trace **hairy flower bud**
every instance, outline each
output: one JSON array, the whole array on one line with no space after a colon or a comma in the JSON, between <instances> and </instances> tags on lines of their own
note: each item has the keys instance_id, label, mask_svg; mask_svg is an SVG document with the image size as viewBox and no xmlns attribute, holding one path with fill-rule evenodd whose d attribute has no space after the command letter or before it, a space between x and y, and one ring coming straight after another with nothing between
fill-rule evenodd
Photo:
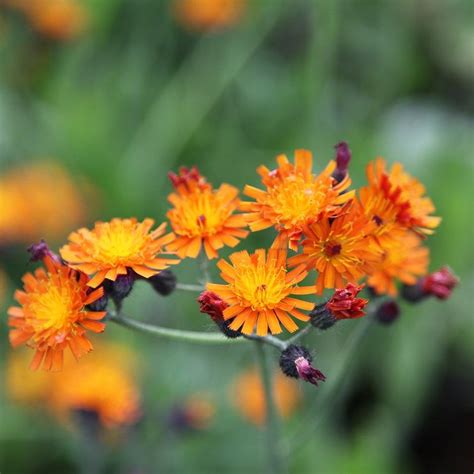
<instances>
[{"instance_id":1,"label":"hairy flower bud","mask_svg":"<svg viewBox=\"0 0 474 474\"><path fill-rule=\"evenodd\" d=\"M88 310L93 311L105 311L108 305L109 298L107 294L108 293L103 292L105 293L98 299L92 303L88 305L87 306ZM92 288L90 291L94 291Z\"/></svg>"},{"instance_id":2,"label":"hairy flower bud","mask_svg":"<svg viewBox=\"0 0 474 474\"><path fill-rule=\"evenodd\" d=\"M338 320L345 319L353 319L361 317L365 315L364 309L368 302L367 299L357 297L358 293L363 289L364 285L360 286L350 283L343 289L336 289L332 297L325 303L317 306L310 312L311 320L311 324L316 327L323 330L328 328L335 324Z\"/></svg>"},{"instance_id":3,"label":"hairy flower bud","mask_svg":"<svg viewBox=\"0 0 474 474\"><path fill-rule=\"evenodd\" d=\"M175 290L177 283L177 279L174 273L170 270L163 270L156 275L155 275L148 279L148 280L155 290L156 291L163 296L166 296L170 294Z\"/></svg>"},{"instance_id":4,"label":"hairy flower bud","mask_svg":"<svg viewBox=\"0 0 474 474\"><path fill-rule=\"evenodd\" d=\"M346 142L343 141L335 145L336 153L336 168L332 175L335 180L339 183L345 178L348 173L348 166L350 162L351 158L351 152Z\"/></svg>"},{"instance_id":5,"label":"hairy flower bud","mask_svg":"<svg viewBox=\"0 0 474 474\"><path fill-rule=\"evenodd\" d=\"M301 346L291 345L281 353L279 364L284 374L290 377L296 378L300 378L308 382L317 386L319 381L325 381L326 378L323 373L311 365L312 357L308 350Z\"/></svg>"},{"instance_id":6,"label":"hairy flower bud","mask_svg":"<svg viewBox=\"0 0 474 474\"><path fill-rule=\"evenodd\" d=\"M436 271L419 279L415 285L404 285L402 289L402 297L406 300L415 303L420 301L430 296L433 296L442 300L447 299L450 297L453 290L459 282L458 278L449 267L445 266Z\"/></svg>"},{"instance_id":7,"label":"hairy flower bud","mask_svg":"<svg viewBox=\"0 0 474 474\"><path fill-rule=\"evenodd\" d=\"M241 333L233 330L229 328L229 322L224 319L223 312L229 305L217 295L211 291L205 290L200 295L197 300L200 305L200 312L208 314L216 324L224 335L230 338L235 338L241 336Z\"/></svg>"},{"instance_id":8,"label":"hairy flower bud","mask_svg":"<svg viewBox=\"0 0 474 474\"><path fill-rule=\"evenodd\" d=\"M31 254L30 262L35 262L43 260L47 256L59 263L61 263L61 259L58 255L51 251L45 240L41 239L39 243L33 244L26 250Z\"/></svg>"},{"instance_id":9,"label":"hairy flower bud","mask_svg":"<svg viewBox=\"0 0 474 474\"><path fill-rule=\"evenodd\" d=\"M397 302L393 299L389 299L389 300L382 302L378 307L375 313L375 316L378 321L383 324L390 324L397 320L400 314L400 308Z\"/></svg>"},{"instance_id":10,"label":"hairy flower bud","mask_svg":"<svg viewBox=\"0 0 474 474\"><path fill-rule=\"evenodd\" d=\"M136 277L135 273L129 269L126 274L117 276L116 281L110 281L106 280L104 283L104 288L106 292L114 301L117 306L121 306L122 301L129 295L133 288Z\"/></svg>"}]
</instances>

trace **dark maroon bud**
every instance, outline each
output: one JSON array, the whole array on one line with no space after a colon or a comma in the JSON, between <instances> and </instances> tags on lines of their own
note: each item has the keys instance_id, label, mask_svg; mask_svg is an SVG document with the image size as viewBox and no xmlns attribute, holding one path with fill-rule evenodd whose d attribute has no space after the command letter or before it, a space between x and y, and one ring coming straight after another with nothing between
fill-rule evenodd
<instances>
[{"instance_id":1,"label":"dark maroon bud","mask_svg":"<svg viewBox=\"0 0 474 474\"><path fill-rule=\"evenodd\" d=\"M316 307L309 313L310 319L310 323L315 327L321 330L325 330L333 326L337 321L337 319L326 306L326 302L322 304L314 306Z\"/></svg>"},{"instance_id":2,"label":"dark maroon bud","mask_svg":"<svg viewBox=\"0 0 474 474\"><path fill-rule=\"evenodd\" d=\"M389 299L381 303L376 310L375 315L376 319L381 323L386 325L391 324L399 317L400 313L400 308L397 302L393 299Z\"/></svg>"},{"instance_id":3,"label":"dark maroon bud","mask_svg":"<svg viewBox=\"0 0 474 474\"><path fill-rule=\"evenodd\" d=\"M415 285L403 285L401 294L403 298L408 301L414 303L418 302L428 297L433 296L441 300L448 299L451 295L453 290L459 282L458 278L449 267L446 266L426 276L419 279Z\"/></svg>"},{"instance_id":4,"label":"dark maroon bud","mask_svg":"<svg viewBox=\"0 0 474 474\"><path fill-rule=\"evenodd\" d=\"M335 180L339 183L347 176L348 172L348 168L351 158L351 152L346 142L343 141L335 145L336 153L336 168L332 175Z\"/></svg>"},{"instance_id":5,"label":"dark maroon bud","mask_svg":"<svg viewBox=\"0 0 474 474\"><path fill-rule=\"evenodd\" d=\"M287 376L295 378L300 378L314 385L318 386L318 382L327 380L323 373L312 366L311 363L313 359L310 353L305 347L293 345L289 345L281 354L279 364L282 371Z\"/></svg>"},{"instance_id":6,"label":"dark maroon bud","mask_svg":"<svg viewBox=\"0 0 474 474\"><path fill-rule=\"evenodd\" d=\"M33 262L41 261L47 256L56 261L61 263L61 260L59 256L50 250L50 249L46 242L42 239L39 243L30 245L27 250L31 255L30 261Z\"/></svg>"},{"instance_id":7,"label":"dark maroon bud","mask_svg":"<svg viewBox=\"0 0 474 474\"><path fill-rule=\"evenodd\" d=\"M103 296L99 298L99 299L88 305L87 306L88 310L96 312L105 311L107 307L109 298L107 294L107 293L104 292Z\"/></svg>"},{"instance_id":8,"label":"dark maroon bud","mask_svg":"<svg viewBox=\"0 0 474 474\"><path fill-rule=\"evenodd\" d=\"M166 296L170 294L175 290L177 283L177 279L174 273L170 270L163 270L156 275L155 275L148 279L148 280L155 290L156 291L163 296Z\"/></svg>"},{"instance_id":9,"label":"dark maroon bud","mask_svg":"<svg viewBox=\"0 0 474 474\"><path fill-rule=\"evenodd\" d=\"M229 305L216 294L205 289L200 295L197 300L200 305L200 312L203 313L208 314L225 336L229 338L233 338L240 337L242 334L238 331L228 328L232 321L224 319L223 312Z\"/></svg>"},{"instance_id":10,"label":"dark maroon bud","mask_svg":"<svg viewBox=\"0 0 474 474\"><path fill-rule=\"evenodd\" d=\"M401 295L403 299L411 303L417 303L427 298L429 295L423 291L422 279L421 279L414 285L408 285L404 284L401 289Z\"/></svg>"},{"instance_id":11,"label":"dark maroon bud","mask_svg":"<svg viewBox=\"0 0 474 474\"><path fill-rule=\"evenodd\" d=\"M114 281L105 280L104 287L106 292L113 300L118 307L120 307L123 301L130 293L132 291L136 276L134 272L130 270L128 270L127 274L117 276L116 280Z\"/></svg>"}]
</instances>

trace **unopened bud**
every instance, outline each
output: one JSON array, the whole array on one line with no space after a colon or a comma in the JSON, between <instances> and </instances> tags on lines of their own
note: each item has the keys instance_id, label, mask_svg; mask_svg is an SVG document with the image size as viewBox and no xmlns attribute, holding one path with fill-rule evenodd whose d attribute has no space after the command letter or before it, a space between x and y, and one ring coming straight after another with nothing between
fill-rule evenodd
<instances>
[{"instance_id":1,"label":"unopened bud","mask_svg":"<svg viewBox=\"0 0 474 474\"><path fill-rule=\"evenodd\" d=\"M389 299L389 300L382 302L378 307L375 313L376 319L381 323L386 325L391 324L396 320L397 320L400 314L400 308L397 302L393 299Z\"/></svg>"},{"instance_id":2,"label":"unopened bud","mask_svg":"<svg viewBox=\"0 0 474 474\"><path fill-rule=\"evenodd\" d=\"M42 239L39 243L33 244L29 247L28 247L27 251L31 254L30 261L35 262L43 260L47 256L59 263L62 261L59 256L50 250L50 249L46 242Z\"/></svg>"},{"instance_id":3,"label":"unopened bud","mask_svg":"<svg viewBox=\"0 0 474 474\"><path fill-rule=\"evenodd\" d=\"M208 314L216 324L224 335L230 338L235 338L241 336L241 332L229 329L229 322L224 319L223 312L229 305L216 294L205 289L200 295L197 300L200 305L200 312L203 313Z\"/></svg>"},{"instance_id":4,"label":"unopened bud","mask_svg":"<svg viewBox=\"0 0 474 474\"><path fill-rule=\"evenodd\" d=\"M116 305L120 306L123 300L129 295L133 288L136 277L133 271L128 270L126 275L118 275L115 281L110 281L106 280L104 284L104 288L106 292L114 301Z\"/></svg>"},{"instance_id":5,"label":"unopened bud","mask_svg":"<svg viewBox=\"0 0 474 474\"><path fill-rule=\"evenodd\" d=\"M308 350L303 346L289 345L281 354L279 363L281 369L285 375L295 378L300 378L308 382L317 386L319 381L325 381L326 378L323 373L311 365L312 357Z\"/></svg>"},{"instance_id":6,"label":"unopened bud","mask_svg":"<svg viewBox=\"0 0 474 474\"><path fill-rule=\"evenodd\" d=\"M175 290L177 283L177 279L174 273L170 270L163 270L157 274L148 279L148 280L155 290L156 291L163 296L166 296L170 294Z\"/></svg>"},{"instance_id":7,"label":"unopened bud","mask_svg":"<svg viewBox=\"0 0 474 474\"><path fill-rule=\"evenodd\" d=\"M404 285L402 288L402 297L406 300L415 303L420 301L430 296L433 296L442 300L447 299L450 297L453 290L459 282L459 278L455 275L449 267L445 266L429 275L425 277L420 278L415 285Z\"/></svg>"},{"instance_id":8,"label":"unopened bud","mask_svg":"<svg viewBox=\"0 0 474 474\"><path fill-rule=\"evenodd\" d=\"M336 153L336 168L332 175L335 180L339 183L347 176L348 172L348 168L351 158L351 152L346 142L343 141L335 145Z\"/></svg>"}]
</instances>

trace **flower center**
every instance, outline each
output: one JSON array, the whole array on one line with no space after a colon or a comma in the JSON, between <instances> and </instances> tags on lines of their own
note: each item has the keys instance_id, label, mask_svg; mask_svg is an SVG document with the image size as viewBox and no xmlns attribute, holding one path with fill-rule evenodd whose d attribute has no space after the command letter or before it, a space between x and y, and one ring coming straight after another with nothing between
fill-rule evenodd
<instances>
[{"instance_id":1,"label":"flower center","mask_svg":"<svg viewBox=\"0 0 474 474\"><path fill-rule=\"evenodd\" d=\"M337 243L329 242L325 244L324 248L325 254L329 257L333 257L340 254L342 249L342 246Z\"/></svg>"},{"instance_id":2,"label":"flower center","mask_svg":"<svg viewBox=\"0 0 474 474\"><path fill-rule=\"evenodd\" d=\"M253 265L249 265L245 267L236 268L236 277L233 283L233 289L242 306L249 307L253 310L260 310L271 309L275 307L290 293L290 289L286 281L286 271L282 268L276 268L275 266Z\"/></svg>"},{"instance_id":3,"label":"flower center","mask_svg":"<svg viewBox=\"0 0 474 474\"><path fill-rule=\"evenodd\" d=\"M201 193L188 195L182 198L177 206L169 215L176 233L190 237L205 237L214 235L222 231L226 221L234 210L234 206L224 205L218 197L212 191L206 190Z\"/></svg>"},{"instance_id":4,"label":"flower center","mask_svg":"<svg viewBox=\"0 0 474 474\"><path fill-rule=\"evenodd\" d=\"M144 236L138 233L130 231L130 229L119 226L114 228L110 227L107 231L99 236L97 243L96 254L95 256L97 260L116 264L127 261L135 256L139 255L144 243Z\"/></svg>"},{"instance_id":5,"label":"flower center","mask_svg":"<svg viewBox=\"0 0 474 474\"><path fill-rule=\"evenodd\" d=\"M287 227L291 227L303 224L310 216L314 216L318 214L324 206L326 200L325 187L319 182L314 183L308 182L301 176L290 176L280 183L269 189L266 204L272 208L277 215L281 224Z\"/></svg>"}]
</instances>

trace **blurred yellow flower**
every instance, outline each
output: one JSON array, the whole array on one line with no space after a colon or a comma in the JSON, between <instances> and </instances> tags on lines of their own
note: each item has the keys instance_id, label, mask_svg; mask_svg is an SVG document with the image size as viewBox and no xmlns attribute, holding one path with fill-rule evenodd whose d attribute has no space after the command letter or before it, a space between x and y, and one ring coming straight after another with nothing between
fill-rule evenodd
<instances>
[{"instance_id":1,"label":"blurred yellow flower","mask_svg":"<svg viewBox=\"0 0 474 474\"><path fill-rule=\"evenodd\" d=\"M205 31L225 28L234 25L241 19L246 7L246 0L174 0L173 5L174 14L180 23L192 30L201 31Z\"/></svg>"},{"instance_id":2,"label":"blurred yellow flower","mask_svg":"<svg viewBox=\"0 0 474 474\"><path fill-rule=\"evenodd\" d=\"M25 351L11 353L7 359L6 376L6 389L8 397L15 402L47 408L62 421L69 423L73 410L86 410L96 413L101 423L107 427L134 423L141 415L141 404L139 390L135 377L136 363L134 356L127 348L117 344L103 343L96 346L88 361L77 364L71 356L66 359L62 373L42 372L30 372L27 367L27 361L29 354Z\"/></svg>"},{"instance_id":3,"label":"blurred yellow flower","mask_svg":"<svg viewBox=\"0 0 474 474\"><path fill-rule=\"evenodd\" d=\"M233 404L242 415L250 421L258 425L264 425L266 417L266 409L264 393L260 375L256 369L251 369L238 375L231 387L231 399ZM273 397L276 409L280 416L287 419L296 409L301 399L301 396L296 383L278 371L273 374Z\"/></svg>"},{"instance_id":4,"label":"blurred yellow flower","mask_svg":"<svg viewBox=\"0 0 474 474\"><path fill-rule=\"evenodd\" d=\"M57 164L52 162L41 162L10 169L7 173L0 177L0 243L30 243L41 238L53 240L63 237L67 230L77 225L84 220L86 212L86 206L79 189L65 170Z\"/></svg>"},{"instance_id":5,"label":"blurred yellow flower","mask_svg":"<svg viewBox=\"0 0 474 474\"><path fill-rule=\"evenodd\" d=\"M145 219L139 223L136 218L123 219L115 218L108 222L97 222L92 230L82 228L70 234L69 239L70 243L60 249L61 256L71 267L94 277L87 284L93 288L97 287L106 279L114 281L121 275L126 275L129 268L144 278L150 278L171 265L179 263L179 259L162 255L164 251L164 247L174 241L175 237L173 233L165 234L166 223L162 223L156 230L150 231L154 224L154 219Z\"/></svg>"}]
</instances>

